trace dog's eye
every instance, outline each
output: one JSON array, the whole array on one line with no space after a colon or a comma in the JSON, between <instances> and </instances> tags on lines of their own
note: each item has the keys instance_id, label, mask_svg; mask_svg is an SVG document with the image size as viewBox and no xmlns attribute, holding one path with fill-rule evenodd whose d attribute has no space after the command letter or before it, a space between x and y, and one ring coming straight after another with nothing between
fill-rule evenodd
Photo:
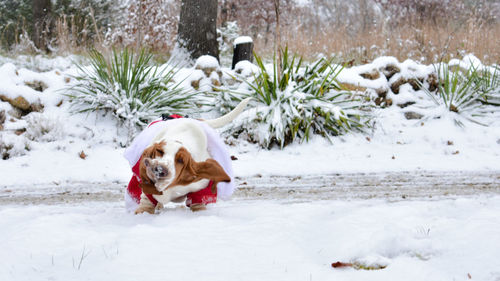
<instances>
[{"instance_id":1,"label":"dog's eye","mask_svg":"<svg viewBox=\"0 0 500 281\"><path fill-rule=\"evenodd\" d=\"M176 163L180 164L184 164L184 160L180 157L176 159Z\"/></svg>"},{"instance_id":2,"label":"dog's eye","mask_svg":"<svg viewBox=\"0 0 500 281\"><path fill-rule=\"evenodd\" d=\"M161 149L157 148L156 151L157 154L161 157L163 157L164 153L165 152Z\"/></svg>"}]
</instances>

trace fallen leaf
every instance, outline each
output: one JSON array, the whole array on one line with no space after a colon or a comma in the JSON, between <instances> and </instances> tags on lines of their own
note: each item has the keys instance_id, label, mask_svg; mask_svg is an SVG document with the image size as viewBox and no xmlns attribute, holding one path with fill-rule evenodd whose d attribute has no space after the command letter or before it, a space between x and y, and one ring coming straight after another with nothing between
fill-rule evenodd
<instances>
[{"instance_id":1,"label":"fallen leaf","mask_svg":"<svg viewBox=\"0 0 500 281\"><path fill-rule=\"evenodd\" d=\"M82 159L86 159L87 155L85 154L83 150L79 153L79 157Z\"/></svg>"},{"instance_id":2,"label":"fallen leaf","mask_svg":"<svg viewBox=\"0 0 500 281\"><path fill-rule=\"evenodd\" d=\"M14 132L15 134L19 136L20 135L26 132L26 128L21 128L23 129L19 129Z\"/></svg>"},{"instance_id":3,"label":"fallen leaf","mask_svg":"<svg viewBox=\"0 0 500 281\"><path fill-rule=\"evenodd\" d=\"M354 265L351 263L346 263L338 261L330 265L334 268L351 267Z\"/></svg>"}]
</instances>

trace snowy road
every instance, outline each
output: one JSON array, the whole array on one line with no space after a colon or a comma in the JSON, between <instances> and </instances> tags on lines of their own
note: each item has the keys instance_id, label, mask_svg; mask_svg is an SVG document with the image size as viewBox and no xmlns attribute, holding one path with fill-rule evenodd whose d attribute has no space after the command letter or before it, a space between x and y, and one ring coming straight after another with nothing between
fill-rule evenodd
<instances>
[{"instance_id":1,"label":"snowy road","mask_svg":"<svg viewBox=\"0 0 500 281\"><path fill-rule=\"evenodd\" d=\"M396 173L374 173L362 174L358 173L300 176L266 176L240 177L236 178L238 188L232 198L238 200L252 200L263 199L300 201L381 198L394 201L410 199L438 199L469 196L480 194L500 194L500 172L400 172ZM113 202L123 200L123 194L126 183L114 182L98 183L80 182L72 182L70 183L57 183L23 186L0 186L0 204L58 204L91 201L108 201Z\"/></svg>"},{"instance_id":2,"label":"snowy road","mask_svg":"<svg viewBox=\"0 0 500 281\"><path fill-rule=\"evenodd\" d=\"M122 199L124 183L79 183L32 186L0 186L0 280L162 280L249 280L322 280L413 280L417 281L470 280L500 281L500 173L413 173L353 174L298 177L251 177L238 179L240 188L232 200L211 205L206 211L194 213L178 205L169 205L157 215L133 215L124 212ZM337 261L351 262L366 268L384 268L379 270L333 269L330 264Z\"/></svg>"}]
</instances>

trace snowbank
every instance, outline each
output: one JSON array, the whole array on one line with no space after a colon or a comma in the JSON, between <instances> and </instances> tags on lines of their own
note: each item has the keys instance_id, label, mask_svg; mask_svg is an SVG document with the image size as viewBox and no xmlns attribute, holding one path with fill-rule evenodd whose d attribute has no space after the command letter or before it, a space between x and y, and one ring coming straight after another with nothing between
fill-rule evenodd
<instances>
[{"instance_id":1,"label":"snowbank","mask_svg":"<svg viewBox=\"0 0 500 281\"><path fill-rule=\"evenodd\" d=\"M236 175L294 175L351 172L376 172L421 170L444 171L498 171L500 155L500 121L493 115L488 120L489 127L467 122L463 127L456 126L455 121L446 115L438 119L417 119L407 118L409 112L418 113L425 109L410 105L405 107L391 106L374 110L375 126L367 135L351 134L334 138L332 143L315 136L309 143L293 144L282 150L264 150L252 144L231 140L230 152L239 159L233 162ZM0 111L6 116L0 132L0 153L5 160L0 161L1 184L7 186L23 184L75 181L112 181L127 182L130 176L126 162L122 156L127 133L116 120L102 113L72 114L69 100L64 96L66 87L72 83L71 74L77 73L75 67L38 72L16 67L13 63L0 64L0 94L10 98L21 96L31 103L39 103L44 107L38 112L20 112L7 102L0 102ZM429 75L432 66L419 65L411 61L400 63L389 57L382 57L369 64L346 69L339 76L340 81L372 89L385 88L387 98L393 99L395 105L412 101L424 104L423 94L409 85L400 85L398 95L392 93L390 84L394 77L406 77ZM219 85L233 79L228 73L237 73L220 67L216 59L208 56L200 59L195 67L181 69L176 75L177 80L182 79L185 86L211 91ZM250 62L240 62L235 70L245 77L259 70ZM34 81L43 86L37 90L25 84ZM378 72L370 79L365 73ZM213 116L212 112L205 116Z\"/></svg>"}]
</instances>

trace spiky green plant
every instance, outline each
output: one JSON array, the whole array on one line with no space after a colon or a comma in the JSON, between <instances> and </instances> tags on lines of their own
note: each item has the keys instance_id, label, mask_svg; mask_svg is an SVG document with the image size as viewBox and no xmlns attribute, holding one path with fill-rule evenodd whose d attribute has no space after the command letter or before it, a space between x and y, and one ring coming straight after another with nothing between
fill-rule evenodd
<instances>
[{"instance_id":1,"label":"spiky green plant","mask_svg":"<svg viewBox=\"0 0 500 281\"><path fill-rule=\"evenodd\" d=\"M77 112L91 112L99 110L109 111L117 118L124 123L128 130L130 139L136 131L136 127L143 127L151 120L159 117L163 113L184 113L188 108L192 108L193 93L188 93L180 86L180 82L176 83L173 79L176 72L174 67L163 69L152 65L152 55L145 50L141 50L137 55L127 49L120 51L113 50L108 58L96 50L89 51L90 61L90 66L78 65L81 74L75 77L76 83L70 87L68 95L71 99Z\"/></svg>"},{"instance_id":2,"label":"spiky green plant","mask_svg":"<svg viewBox=\"0 0 500 281\"><path fill-rule=\"evenodd\" d=\"M436 92L432 92L423 87L421 87L431 99L436 106L444 110L440 112L438 111L434 114L442 114L442 112L449 112L454 119L457 125L463 126L462 118L481 125L486 125L477 118L483 117L492 111L485 107L485 103L491 93L497 78L491 76L485 72L479 70L472 65L464 71L459 68L451 69L448 64L440 63L436 70L438 76L439 84Z\"/></svg>"},{"instance_id":3,"label":"spiky green plant","mask_svg":"<svg viewBox=\"0 0 500 281\"><path fill-rule=\"evenodd\" d=\"M298 66L293 80L297 82L298 88L296 89L317 96L322 96L330 91L342 91L337 80L337 77L344 68L342 65L333 64L333 59L327 60L324 57L309 65L306 65L301 72Z\"/></svg>"},{"instance_id":4,"label":"spiky green plant","mask_svg":"<svg viewBox=\"0 0 500 281\"><path fill-rule=\"evenodd\" d=\"M494 105L496 106L500 106L500 67L497 66L492 69L484 68L483 69L480 74L479 79L477 82L479 86L479 90L481 91L482 95L482 101L486 104Z\"/></svg>"},{"instance_id":5,"label":"spiky green plant","mask_svg":"<svg viewBox=\"0 0 500 281\"><path fill-rule=\"evenodd\" d=\"M236 134L244 132L250 140L258 143L264 147L268 148L277 143L281 148L296 140L307 141L313 133L328 137L338 135L354 130L362 130L367 123L366 115L360 110L363 106L361 102L352 98L349 92L339 90L336 78L343 68L339 66L333 66L329 60L320 60L309 66L302 67L303 60L295 55L290 57L287 49L284 49L281 56L282 60L277 62L275 57L273 60L272 69L267 68L260 57L255 54L255 60L260 72L254 76L252 81L245 80L250 90L245 94L233 93L229 99L236 102L248 96L254 97L253 108L229 129ZM281 64L282 71L278 74L278 63Z\"/></svg>"}]
</instances>

